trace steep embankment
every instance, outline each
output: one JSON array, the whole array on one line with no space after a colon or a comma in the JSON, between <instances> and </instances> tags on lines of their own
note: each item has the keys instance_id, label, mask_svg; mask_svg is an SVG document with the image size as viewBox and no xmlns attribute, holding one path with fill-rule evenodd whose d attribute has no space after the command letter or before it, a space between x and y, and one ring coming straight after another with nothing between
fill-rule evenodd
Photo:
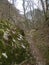
<instances>
[{"instance_id":1,"label":"steep embankment","mask_svg":"<svg viewBox=\"0 0 49 65\"><path fill-rule=\"evenodd\" d=\"M25 27L24 20L24 16L20 14L18 9L16 9L14 5L9 3L8 0L0 0L0 20L4 19L5 20L9 20L10 21L22 29L23 28Z\"/></svg>"}]
</instances>

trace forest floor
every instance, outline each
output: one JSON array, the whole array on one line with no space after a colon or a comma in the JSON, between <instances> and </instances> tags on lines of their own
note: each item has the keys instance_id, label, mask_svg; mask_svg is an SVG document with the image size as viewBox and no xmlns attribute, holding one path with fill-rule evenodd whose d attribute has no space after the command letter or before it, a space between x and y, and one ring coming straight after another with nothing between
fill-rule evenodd
<instances>
[{"instance_id":1,"label":"forest floor","mask_svg":"<svg viewBox=\"0 0 49 65\"><path fill-rule=\"evenodd\" d=\"M33 55L36 60L36 64L39 65L45 65L45 59L44 59L42 54L38 48L37 49L36 43L35 43L31 33L32 29L30 32L26 34L26 38L30 46L30 51L32 55Z\"/></svg>"}]
</instances>

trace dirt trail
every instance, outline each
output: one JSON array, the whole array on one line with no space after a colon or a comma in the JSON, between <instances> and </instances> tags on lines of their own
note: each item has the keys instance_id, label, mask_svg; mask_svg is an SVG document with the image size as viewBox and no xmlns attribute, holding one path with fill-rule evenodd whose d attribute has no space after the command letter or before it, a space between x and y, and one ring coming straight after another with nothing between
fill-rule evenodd
<instances>
[{"instance_id":1,"label":"dirt trail","mask_svg":"<svg viewBox=\"0 0 49 65\"><path fill-rule=\"evenodd\" d=\"M34 54L34 58L36 59L36 65L47 65L45 64L45 60L42 55L42 54L36 46L34 40L32 38L31 34L29 32L29 36L27 33L26 38L27 40L30 44L30 49L33 56Z\"/></svg>"}]
</instances>

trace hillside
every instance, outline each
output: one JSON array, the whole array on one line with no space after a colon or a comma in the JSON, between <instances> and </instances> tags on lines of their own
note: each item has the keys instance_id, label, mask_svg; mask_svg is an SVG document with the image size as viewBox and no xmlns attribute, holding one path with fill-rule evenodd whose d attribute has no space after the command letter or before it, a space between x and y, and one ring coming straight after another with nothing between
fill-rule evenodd
<instances>
[{"instance_id":1,"label":"hillside","mask_svg":"<svg viewBox=\"0 0 49 65\"><path fill-rule=\"evenodd\" d=\"M26 16L26 18L24 17L25 16L20 14L18 9L16 8L15 7L12 3L11 5L7 0L0 0L0 64L3 65L49 65L49 10L45 12L47 13L44 14L42 9L42 11L38 9L39 8L32 10L34 11L30 11L25 14ZM5 54L7 55L5 59L5 57L4 53ZM8 59L7 57L8 55ZM4 62L3 60L4 58Z\"/></svg>"},{"instance_id":2,"label":"hillside","mask_svg":"<svg viewBox=\"0 0 49 65\"><path fill-rule=\"evenodd\" d=\"M24 17L23 16L19 14L19 10L15 8L13 4L10 4L7 0L3 1L5 0L0 0L0 19L10 20L11 21L17 25L20 23L18 22L19 20L21 24L18 26L22 26L22 23L21 23L24 19Z\"/></svg>"}]
</instances>

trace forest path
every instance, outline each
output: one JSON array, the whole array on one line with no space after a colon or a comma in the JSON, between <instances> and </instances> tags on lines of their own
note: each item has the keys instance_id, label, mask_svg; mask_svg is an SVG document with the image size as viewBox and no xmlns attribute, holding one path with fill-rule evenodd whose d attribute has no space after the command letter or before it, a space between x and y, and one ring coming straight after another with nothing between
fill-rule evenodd
<instances>
[{"instance_id":1,"label":"forest path","mask_svg":"<svg viewBox=\"0 0 49 65\"><path fill-rule=\"evenodd\" d=\"M32 34L30 33L31 31L30 32L26 34L26 38L30 46L31 53L34 57L36 60L36 65L47 65L45 64L45 60L42 55L42 54L37 47L32 37Z\"/></svg>"}]
</instances>

